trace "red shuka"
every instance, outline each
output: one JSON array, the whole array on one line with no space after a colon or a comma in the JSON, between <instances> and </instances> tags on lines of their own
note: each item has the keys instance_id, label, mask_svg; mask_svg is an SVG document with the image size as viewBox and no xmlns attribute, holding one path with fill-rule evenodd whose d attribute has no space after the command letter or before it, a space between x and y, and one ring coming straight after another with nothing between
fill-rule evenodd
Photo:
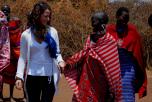
<instances>
[{"instance_id":1,"label":"red shuka","mask_svg":"<svg viewBox=\"0 0 152 102\"><path fill-rule=\"evenodd\" d=\"M139 89L140 90L137 90L139 94L139 98L143 97L145 96L147 92L146 93L147 87L147 78L145 69L145 65L143 59L143 52L142 47L140 34L138 32L136 28L133 24L128 24L128 34L124 36L123 35L123 39L122 37L123 42L121 46L122 48L126 49L131 52L132 52L135 59L137 60L138 64L139 67L136 69L137 73L135 74L139 75L137 77L137 81L136 85L140 84L137 82L140 81L141 83L141 79L142 81L143 79L142 84ZM115 39L117 42L119 39L119 38L116 31L116 25L114 24L109 24L107 27L107 32L112 35Z\"/></svg>"},{"instance_id":2,"label":"red shuka","mask_svg":"<svg viewBox=\"0 0 152 102\"><path fill-rule=\"evenodd\" d=\"M69 66L66 67L64 73L67 80L73 91L74 91L73 102L104 102L108 100L106 99L111 99L106 95L110 95L106 92L111 91L108 93L111 93L114 97L113 101L117 102L121 102L122 100L122 88L120 70L120 66L119 62L117 46L116 43L111 35L107 34L102 37L98 39L99 40L95 43L90 42L90 38L89 36L85 45L84 49L74 55L65 62L67 62Z\"/></svg>"},{"instance_id":3,"label":"red shuka","mask_svg":"<svg viewBox=\"0 0 152 102\"><path fill-rule=\"evenodd\" d=\"M3 81L6 83L10 84L14 84L15 82L15 77L17 68L17 64L20 53L20 39L21 35L20 24L20 20L16 18L12 18L9 22L8 24L9 30L10 46L10 53L11 51L10 55L11 53L10 64L3 72Z\"/></svg>"}]
</instances>

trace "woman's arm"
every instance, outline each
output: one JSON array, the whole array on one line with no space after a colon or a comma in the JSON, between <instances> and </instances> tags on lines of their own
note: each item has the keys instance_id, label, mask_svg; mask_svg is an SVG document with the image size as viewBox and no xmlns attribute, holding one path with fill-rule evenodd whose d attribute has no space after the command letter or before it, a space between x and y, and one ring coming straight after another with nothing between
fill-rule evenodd
<instances>
[{"instance_id":1,"label":"woman's arm","mask_svg":"<svg viewBox=\"0 0 152 102\"><path fill-rule=\"evenodd\" d=\"M17 70L16 77L22 79L23 81L24 77L23 79L25 67L26 66L27 54L28 47L27 40L27 36L26 38L27 32L23 32L21 36L21 41L20 52L20 56L18 62Z\"/></svg>"},{"instance_id":2,"label":"woman's arm","mask_svg":"<svg viewBox=\"0 0 152 102\"><path fill-rule=\"evenodd\" d=\"M55 28L51 27L51 35L54 39L56 43L57 49L57 56L56 60L58 64L61 62L63 62L63 59L60 51L59 40L57 30Z\"/></svg>"}]
</instances>

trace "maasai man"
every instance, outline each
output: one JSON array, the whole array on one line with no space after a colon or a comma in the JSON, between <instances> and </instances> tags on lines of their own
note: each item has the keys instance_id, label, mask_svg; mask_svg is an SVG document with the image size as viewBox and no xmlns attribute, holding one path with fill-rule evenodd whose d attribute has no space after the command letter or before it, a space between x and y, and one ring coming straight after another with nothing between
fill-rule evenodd
<instances>
[{"instance_id":1,"label":"maasai man","mask_svg":"<svg viewBox=\"0 0 152 102\"><path fill-rule=\"evenodd\" d=\"M122 93L121 81L121 77L119 60L117 46L115 41L113 37L107 33L105 29L108 22L108 17L106 13L102 12L95 12L92 16L91 20L93 31L88 37L84 47L81 51L77 53L67 60L67 65L64 70L64 73L67 80L69 84L74 92L73 98L73 102L109 102L110 100L114 102L121 102L122 96L121 91Z\"/></svg>"},{"instance_id":2,"label":"maasai man","mask_svg":"<svg viewBox=\"0 0 152 102\"><path fill-rule=\"evenodd\" d=\"M121 70L122 82L123 92L122 90L123 96L123 101L126 102L135 102L135 94L136 90L139 94L139 97L142 97L146 95L146 91L147 85L146 77L145 66L143 62L143 55L141 43L141 38L136 28L133 24L128 24L129 18L129 11L128 9L124 7L121 7L117 10L116 15L116 20L117 18L116 24L111 24L107 26L107 32L113 36L117 42L118 49L120 62Z\"/></svg>"},{"instance_id":3,"label":"maasai man","mask_svg":"<svg viewBox=\"0 0 152 102\"><path fill-rule=\"evenodd\" d=\"M10 52L11 57L10 60L10 65L4 70L3 71L3 82L9 84L10 84L10 98L5 98L5 100L10 100L11 97L13 97L13 92L15 81L15 77L17 68L17 64L20 52L20 44L21 28L20 30L21 23L20 19L16 17L10 17L11 10L9 6L7 5L3 5L5 6L2 6L1 10L3 11L7 18L8 22L9 37L10 39L10 49L11 47Z\"/></svg>"},{"instance_id":4,"label":"maasai man","mask_svg":"<svg viewBox=\"0 0 152 102\"><path fill-rule=\"evenodd\" d=\"M1 98L3 98L2 94L3 82L3 74L2 72L9 66L10 60L10 43L8 29L7 24L7 20L5 15L1 10L0 12L0 94Z\"/></svg>"}]
</instances>

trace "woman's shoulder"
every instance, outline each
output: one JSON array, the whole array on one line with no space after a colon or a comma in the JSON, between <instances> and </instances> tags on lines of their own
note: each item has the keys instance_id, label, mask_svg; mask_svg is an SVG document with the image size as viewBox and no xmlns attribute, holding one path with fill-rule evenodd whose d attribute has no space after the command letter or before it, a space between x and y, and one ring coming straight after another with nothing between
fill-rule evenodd
<instances>
[{"instance_id":1,"label":"woman's shoulder","mask_svg":"<svg viewBox=\"0 0 152 102\"><path fill-rule=\"evenodd\" d=\"M57 33L57 31L54 27L50 26L49 29L52 33Z\"/></svg>"},{"instance_id":2,"label":"woman's shoulder","mask_svg":"<svg viewBox=\"0 0 152 102\"><path fill-rule=\"evenodd\" d=\"M52 37L54 37L58 36L58 34L57 30L53 27L51 27L53 26L49 27L49 32L52 32L50 33Z\"/></svg>"},{"instance_id":3,"label":"woman's shoulder","mask_svg":"<svg viewBox=\"0 0 152 102\"><path fill-rule=\"evenodd\" d=\"M31 32L30 28L26 29L26 30L22 32L22 37L28 37L29 36Z\"/></svg>"}]
</instances>

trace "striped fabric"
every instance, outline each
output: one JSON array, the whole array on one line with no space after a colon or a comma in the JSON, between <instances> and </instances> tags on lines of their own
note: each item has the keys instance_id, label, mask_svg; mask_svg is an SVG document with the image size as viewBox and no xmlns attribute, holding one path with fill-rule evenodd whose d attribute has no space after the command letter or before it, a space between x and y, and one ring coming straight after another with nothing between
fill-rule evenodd
<instances>
[{"instance_id":1,"label":"striped fabric","mask_svg":"<svg viewBox=\"0 0 152 102\"><path fill-rule=\"evenodd\" d=\"M84 47L85 48L78 53L77 53L73 56L67 60L67 62L70 66L70 68L67 67L65 70L65 76L69 84L74 92L74 96L77 101L77 102L84 102L84 100L82 101L81 95L80 92L82 88L80 86L79 82L85 78L81 77L83 73L83 69L86 69L85 63L86 65L86 63L91 65L93 63L88 62L88 59L85 60L84 63L81 64L81 66L76 66L77 61L82 62L81 60L85 57L91 56L93 59L98 61L102 66L105 71L105 75L107 79L110 89L110 90L114 95L115 98L114 99L115 102L121 102L122 100L122 89L121 80L120 67L118 55L117 46L115 41L114 41L112 36L108 34L107 34L102 37L98 39L97 43L93 43L90 41L90 37L89 36ZM76 69L79 69L79 67L82 67L81 72L81 74L78 73L80 72ZM97 99L93 101L94 102L99 102L99 99ZM85 100L85 102L92 102L92 101ZM95 75L97 73L91 73ZM87 72L88 73L89 73L88 69ZM101 90L104 90L102 89L98 88ZM87 93L83 95L87 95ZM96 80L95 78L94 80ZM90 85L89 87L91 87Z\"/></svg>"},{"instance_id":2,"label":"striped fabric","mask_svg":"<svg viewBox=\"0 0 152 102\"><path fill-rule=\"evenodd\" d=\"M132 57L134 55L130 53L125 49L121 48L120 47L118 51L119 51L120 64L121 68L122 82L122 90L123 98L124 102L135 102L135 63L134 65Z\"/></svg>"}]
</instances>

